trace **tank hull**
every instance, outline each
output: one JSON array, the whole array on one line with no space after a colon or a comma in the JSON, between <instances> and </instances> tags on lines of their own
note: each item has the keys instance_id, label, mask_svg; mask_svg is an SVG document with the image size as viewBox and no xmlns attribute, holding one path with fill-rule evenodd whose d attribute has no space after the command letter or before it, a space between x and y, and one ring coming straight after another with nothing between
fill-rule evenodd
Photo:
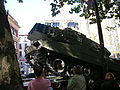
<instances>
[{"instance_id":1,"label":"tank hull","mask_svg":"<svg viewBox=\"0 0 120 90\"><path fill-rule=\"evenodd\" d=\"M101 59L101 49L99 44L87 38L86 37L86 36L78 32L74 31L70 29L61 30L58 28L56 28L45 25L38 23L36 23L29 33L28 35L28 39L32 42L31 49L30 47L26 48L25 53L26 51L26 57L28 56L32 56L32 60L33 59L38 62L42 63L47 67L46 71L47 73L50 72L58 76L62 76L63 77L62 80L67 80L68 78L65 79L67 73L71 74L70 69L75 65L79 65L83 66L83 71L85 76L88 80L87 81L93 80L95 84L95 81L100 81L103 79L105 66L105 65L107 61L107 65L108 71L112 72L117 76L119 76L120 74L120 62L118 62L109 58L110 54L110 52L105 48L104 47L105 51L104 60ZM61 66L61 68L55 66L58 64L58 63L55 65L56 61L59 61L57 60L65 62L64 63L64 66ZM28 61L29 63L31 58L30 57L25 59L29 60ZM62 72L58 72L58 68L60 70L62 70ZM88 90L92 90L93 89L88 89ZM88 85L90 87L88 88L92 87Z\"/></svg>"}]
</instances>

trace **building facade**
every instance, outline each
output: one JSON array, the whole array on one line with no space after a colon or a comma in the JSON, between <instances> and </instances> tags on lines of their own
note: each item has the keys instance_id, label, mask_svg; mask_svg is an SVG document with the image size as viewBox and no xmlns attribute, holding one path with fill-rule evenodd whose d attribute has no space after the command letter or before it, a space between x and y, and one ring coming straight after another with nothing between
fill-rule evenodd
<instances>
[{"instance_id":1,"label":"building facade","mask_svg":"<svg viewBox=\"0 0 120 90\"><path fill-rule=\"evenodd\" d=\"M10 27L12 36L13 36L14 44L16 51L17 57L18 59L19 48L18 50L19 40L19 32L18 34L20 27L21 26L19 26L17 21L9 14L8 15L8 20Z\"/></svg>"},{"instance_id":2,"label":"building facade","mask_svg":"<svg viewBox=\"0 0 120 90\"><path fill-rule=\"evenodd\" d=\"M53 27L59 27L60 29L69 28L73 28L71 29L75 30L79 32L80 28L79 30L79 22L76 20L45 20L45 25L49 25Z\"/></svg>"},{"instance_id":3,"label":"building facade","mask_svg":"<svg viewBox=\"0 0 120 90\"><path fill-rule=\"evenodd\" d=\"M19 64L21 68L25 66L26 65L25 61L26 62L25 56L25 52L24 52L26 47L30 46L30 42L27 38L27 34L22 35L24 34L19 34L19 47L18 45L19 50L18 59L19 57L18 61L19 59Z\"/></svg>"},{"instance_id":4,"label":"building facade","mask_svg":"<svg viewBox=\"0 0 120 90\"><path fill-rule=\"evenodd\" d=\"M25 64L26 60L24 56L26 55L25 54L24 49L28 46L30 45L30 41L27 39L27 35L21 35L19 32L20 27L17 21L9 14L8 15L8 21L10 26L12 37L13 35L14 44L16 51L17 59L19 63L20 68L26 66L26 62Z\"/></svg>"}]
</instances>

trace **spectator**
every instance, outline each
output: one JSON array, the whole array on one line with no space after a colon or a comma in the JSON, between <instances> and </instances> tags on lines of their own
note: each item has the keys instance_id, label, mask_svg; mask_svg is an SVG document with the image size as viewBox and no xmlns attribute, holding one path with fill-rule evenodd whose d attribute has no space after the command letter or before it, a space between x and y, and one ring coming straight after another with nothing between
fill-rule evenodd
<instances>
[{"instance_id":1,"label":"spectator","mask_svg":"<svg viewBox=\"0 0 120 90\"><path fill-rule=\"evenodd\" d=\"M116 82L114 74L110 72L106 73L104 82L101 84L101 90L120 90L118 83Z\"/></svg>"},{"instance_id":2,"label":"spectator","mask_svg":"<svg viewBox=\"0 0 120 90\"><path fill-rule=\"evenodd\" d=\"M77 65L78 66L74 66L73 69L73 76L68 82L68 84L67 89L70 90L86 90L86 83L85 78L82 73L82 69L81 66Z\"/></svg>"},{"instance_id":3,"label":"spectator","mask_svg":"<svg viewBox=\"0 0 120 90\"><path fill-rule=\"evenodd\" d=\"M43 68L39 65L34 65L33 67L34 73L36 77L35 80L30 81L30 83L28 85L28 90L51 90L50 87L51 89L50 85L51 87L51 83L49 79L45 79L42 74L43 74Z\"/></svg>"}]
</instances>

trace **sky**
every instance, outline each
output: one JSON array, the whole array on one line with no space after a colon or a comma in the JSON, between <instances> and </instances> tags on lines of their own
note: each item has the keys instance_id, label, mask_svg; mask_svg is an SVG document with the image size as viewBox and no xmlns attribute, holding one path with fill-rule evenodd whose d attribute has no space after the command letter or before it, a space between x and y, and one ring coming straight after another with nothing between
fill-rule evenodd
<instances>
[{"instance_id":1,"label":"sky","mask_svg":"<svg viewBox=\"0 0 120 90\"><path fill-rule=\"evenodd\" d=\"M28 34L28 33L32 28L35 24L36 23L44 23L44 21L50 19L52 17L51 12L52 14L51 10L51 6L50 3L54 0L45 0L47 1L43 0L23 0L23 3L20 3L16 0L7 0L7 3L5 5L6 10L9 10L9 14L13 16L13 18L17 21L21 28L20 28L19 32L23 34ZM74 14L71 16L69 13L70 7L71 6L66 5L66 7L64 9L65 15L63 16L67 17L73 17L73 15L75 20L76 14ZM58 15L56 16L59 17L60 20L60 16ZM67 15L68 13L69 15ZM61 18L63 18L62 16ZM67 14L66 13L67 11ZM78 15L77 16L78 18Z\"/></svg>"},{"instance_id":2,"label":"sky","mask_svg":"<svg viewBox=\"0 0 120 90\"><path fill-rule=\"evenodd\" d=\"M50 17L51 17L51 7L50 5L51 1L49 0L43 1L45 0L23 0L23 3L20 3L16 0L7 0L7 3L5 5L6 10L9 10L9 14L12 15L13 18L17 21L20 26L21 27L19 31L24 34L26 34L31 30L35 23L40 22L42 22L40 23L44 22L44 20Z\"/></svg>"}]
</instances>

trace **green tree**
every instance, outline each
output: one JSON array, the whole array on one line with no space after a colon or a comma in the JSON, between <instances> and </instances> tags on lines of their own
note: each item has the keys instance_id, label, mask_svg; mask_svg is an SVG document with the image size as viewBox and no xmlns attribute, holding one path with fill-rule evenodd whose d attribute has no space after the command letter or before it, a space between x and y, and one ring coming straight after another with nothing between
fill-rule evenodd
<instances>
[{"instance_id":1,"label":"green tree","mask_svg":"<svg viewBox=\"0 0 120 90\"><path fill-rule=\"evenodd\" d=\"M13 40L10 27L9 24L7 14L5 9L4 4L6 1L2 0L0 0L0 90L23 90L22 85L20 73L18 62L16 56L16 54Z\"/></svg>"},{"instance_id":2,"label":"green tree","mask_svg":"<svg viewBox=\"0 0 120 90\"><path fill-rule=\"evenodd\" d=\"M56 16L60 11L60 8L64 6L65 2L66 3L69 5L71 5L75 7L71 7L71 11L68 12L73 13L78 13L82 12L83 13L79 15L81 16L85 16L85 18L89 18L91 21L91 23L96 23L95 12L93 3L94 4L93 0L55 0L53 1L55 2L51 3L52 9L51 7L52 15L52 16ZM101 22L103 19L115 17L118 18L120 18L120 1L116 0L96 0L98 5L98 8L100 19Z\"/></svg>"}]
</instances>

